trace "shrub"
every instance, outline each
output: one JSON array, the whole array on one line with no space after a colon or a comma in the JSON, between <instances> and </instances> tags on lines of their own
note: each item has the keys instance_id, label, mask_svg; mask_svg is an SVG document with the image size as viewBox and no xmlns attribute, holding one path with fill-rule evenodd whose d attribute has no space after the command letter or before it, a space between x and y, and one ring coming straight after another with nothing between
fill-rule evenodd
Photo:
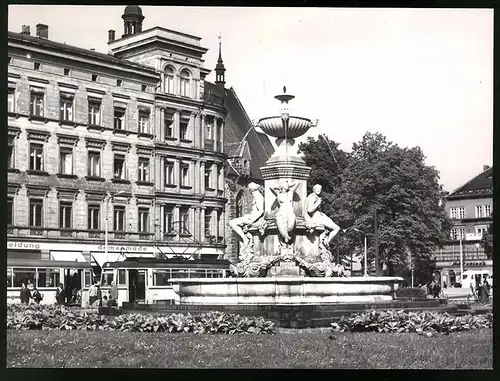
<instances>
[{"instance_id":1,"label":"shrub","mask_svg":"<svg viewBox=\"0 0 500 381\"><path fill-rule=\"evenodd\" d=\"M57 306L31 305L27 306L19 305L9 305L7 311L7 328L22 330L38 329L49 330L93 330L145 332L181 332L234 334L243 333L271 334L275 333L274 322L264 320L262 317L246 317L235 314L214 311L193 316L189 314L173 314L166 316L157 316L138 314L124 314L111 319L96 313L77 312L63 306Z\"/></svg>"},{"instance_id":2,"label":"shrub","mask_svg":"<svg viewBox=\"0 0 500 381\"><path fill-rule=\"evenodd\" d=\"M395 293L396 297L399 298L426 298L427 296L427 291L421 288L415 287L405 287L401 288L398 288Z\"/></svg>"},{"instance_id":3,"label":"shrub","mask_svg":"<svg viewBox=\"0 0 500 381\"><path fill-rule=\"evenodd\" d=\"M441 313L422 311L413 312L369 310L364 312L354 314L347 318L343 317L337 322L331 323L333 332L391 332L402 333L415 332L421 334L429 332L447 333L480 328L491 328L493 324L493 314L489 313L482 315L474 315L452 316L445 312Z\"/></svg>"}]
</instances>

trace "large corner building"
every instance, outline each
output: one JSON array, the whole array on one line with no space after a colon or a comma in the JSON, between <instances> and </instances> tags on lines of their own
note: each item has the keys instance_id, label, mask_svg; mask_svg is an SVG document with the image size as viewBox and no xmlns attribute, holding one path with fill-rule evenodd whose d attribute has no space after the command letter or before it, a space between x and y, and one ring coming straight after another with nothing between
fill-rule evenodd
<instances>
[{"instance_id":1,"label":"large corner building","mask_svg":"<svg viewBox=\"0 0 500 381\"><path fill-rule=\"evenodd\" d=\"M144 17L139 6L127 6L122 17L124 24L123 36L117 37L111 29L108 36L109 54L104 54L49 40L49 27L40 23L36 27L36 35L32 36L28 27L23 25L21 33L8 32L8 177L7 258L20 259L87 261L97 269L106 261L118 260L129 255L141 256L198 254L202 256L235 257L236 251L231 233L226 230L227 221L246 204L240 187L254 178L260 181L259 168L272 153L273 148L266 135L248 132L252 127L233 89L225 89L225 70L219 45L219 59L215 67L216 81L212 83L205 80L210 71L203 67L203 56L208 50L200 45L200 38L160 27L143 30ZM105 230L109 232L108 256L105 256Z\"/></svg>"}]
</instances>

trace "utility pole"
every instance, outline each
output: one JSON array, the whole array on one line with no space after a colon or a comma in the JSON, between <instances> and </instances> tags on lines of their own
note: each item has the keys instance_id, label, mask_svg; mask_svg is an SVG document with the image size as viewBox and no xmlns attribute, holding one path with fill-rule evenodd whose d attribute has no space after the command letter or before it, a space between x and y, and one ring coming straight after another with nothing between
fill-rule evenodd
<instances>
[{"instance_id":1,"label":"utility pole","mask_svg":"<svg viewBox=\"0 0 500 381\"><path fill-rule=\"evenodd\" d=\"M377 209L375 206L374 213L374 243L375 263L375 268L376 276L380 276L379 263L379 258L378 237L378 228L377 213Z\"/></svg>"},{"instance_id":2,"label":"utility pole","mask_svg":"<svg viewBox=\"0 0 500 381\"><path fill-rule=\"evenodd\" d=\"M340 234L340 230L338 234L337 232L337 264L340 264Z\"/></svg>"}]
</instances>

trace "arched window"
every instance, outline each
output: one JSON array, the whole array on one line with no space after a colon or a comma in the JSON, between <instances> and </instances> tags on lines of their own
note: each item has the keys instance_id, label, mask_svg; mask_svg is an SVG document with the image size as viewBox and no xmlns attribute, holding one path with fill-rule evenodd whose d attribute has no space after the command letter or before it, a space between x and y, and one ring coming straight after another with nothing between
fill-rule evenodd
<instances>
[{"instance_id":1,"label":"arched window","mask_svg":"<svg viewBox=\"0 0 500 381\"><path fill-rule=\"evenodd\" d=\"M165 68L164 81L164 89L165 93L170 93L170 94L174 93L174 70L172 67L168 66Z\"/></svg>"},{"instance_id":2,"label":"arched window","mask_svg":"<svg viewBox=\"0 0 500 381\"><path fill-rule=\"evenodd\" d=\"M190 95L190 83L191 75L189 71L185 69L181 71L180 76L180 95L182 96L189 97Z\"/></svg>"}]
</instances>

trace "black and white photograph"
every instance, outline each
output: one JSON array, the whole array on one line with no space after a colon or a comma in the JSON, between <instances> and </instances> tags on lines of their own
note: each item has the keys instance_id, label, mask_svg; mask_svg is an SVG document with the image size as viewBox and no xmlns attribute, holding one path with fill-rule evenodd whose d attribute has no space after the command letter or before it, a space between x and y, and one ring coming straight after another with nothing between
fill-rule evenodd
<instances>
[{"instance_id":1,"label":"black and white photograph","mask_svg":"<svg viewBox=\"0 0 500 381\"><path fill-rule=\"evenodd\" d=\"M485 8L380 8L109 5L8 5L6 244L6 368L385 369L493 370L493 74L494 10Z\"/></svg>"}]
</instances>

